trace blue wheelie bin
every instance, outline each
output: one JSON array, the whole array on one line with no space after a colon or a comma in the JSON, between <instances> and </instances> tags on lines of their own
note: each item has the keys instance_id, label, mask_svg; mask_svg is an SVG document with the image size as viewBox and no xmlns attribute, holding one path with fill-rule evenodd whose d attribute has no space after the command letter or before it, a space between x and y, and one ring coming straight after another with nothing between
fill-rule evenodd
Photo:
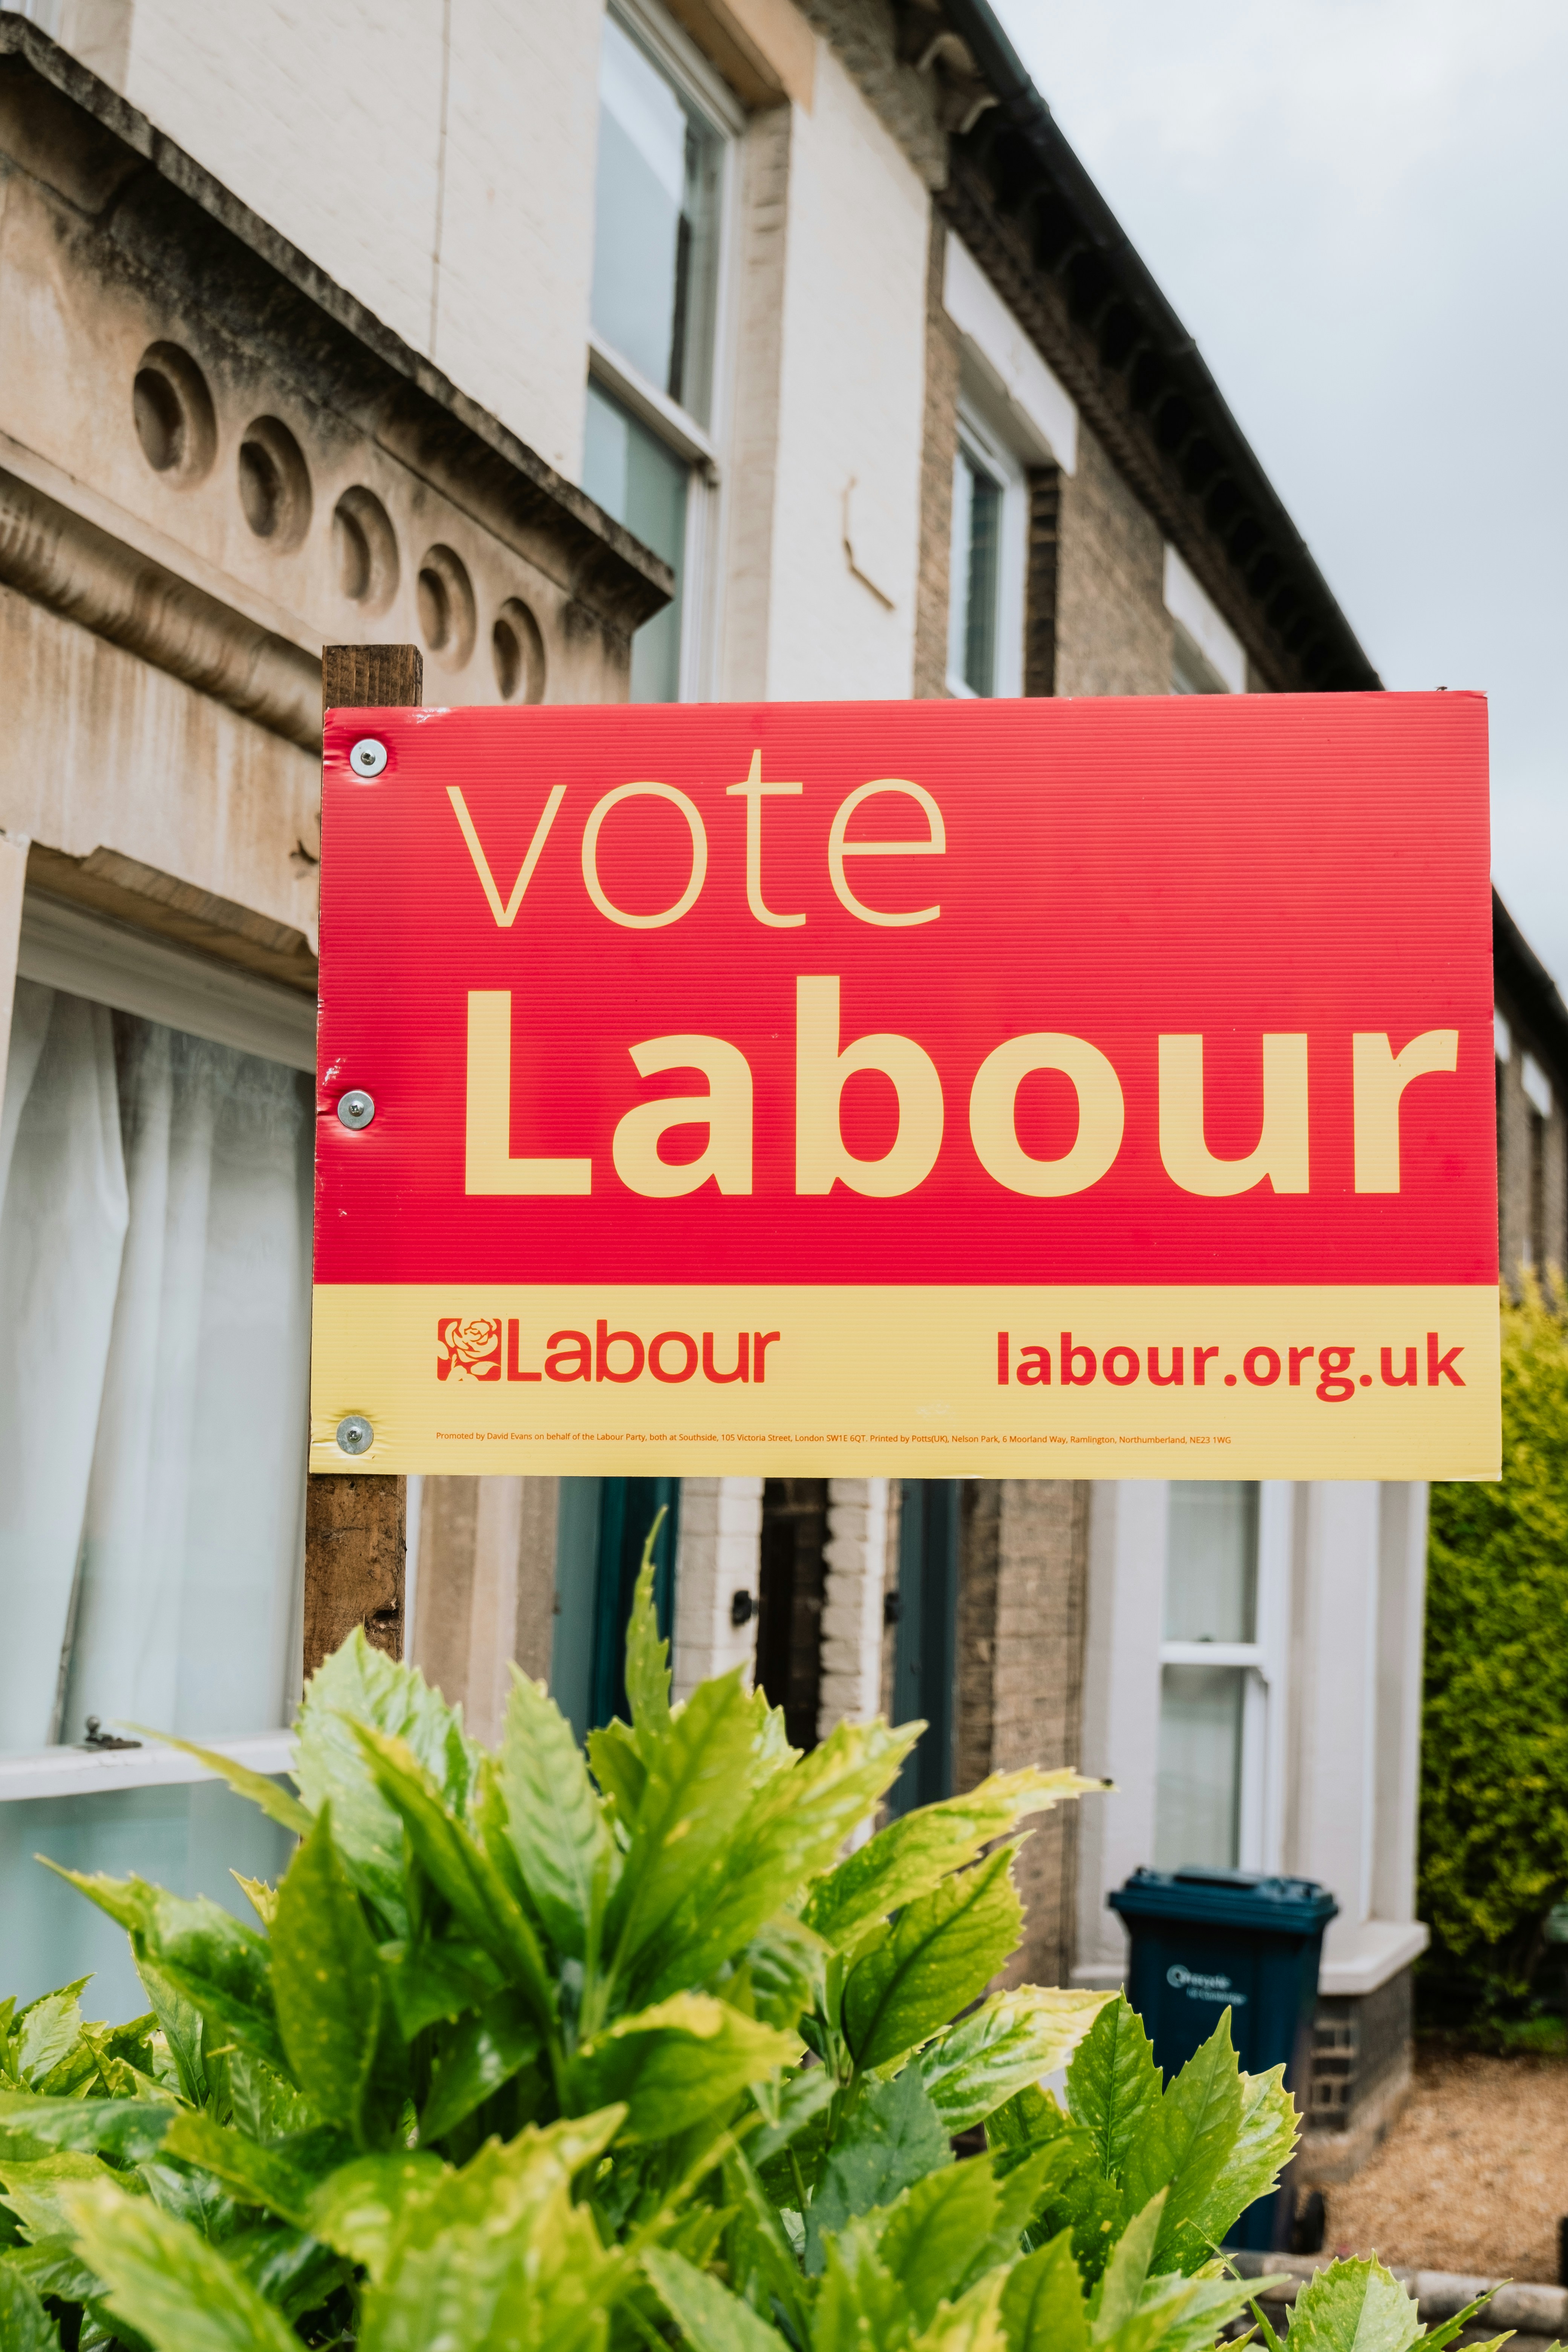
<instances>
[{"instance_id":1,"label":"blue wheelie bin","mask_svg":"<svg viewBox=\"0 0 1568 2352\"><path fill-rule=\"evenodd\" d=\"M1187 1867L1168 1874L1141 1867L1107 1900L1126 1922L1131 1941L1127 1996L1151 2036L1155 2062L1169 2080L1209 2037L1225 2008L1231 2011L1231 2033L1243 2070L1258 2074L1283 2063L1287 2085L1301 2105L1308 2078L1322 1935L1339 1907L1328 1890L1310 1880L1228 1869ZM1289 2251L1297 2201L1291 2165L1276 2193L1255 2203L1237 2222L1228 2242L1238 2249L1265 2253Z\"/></svg>"}]
</instances>

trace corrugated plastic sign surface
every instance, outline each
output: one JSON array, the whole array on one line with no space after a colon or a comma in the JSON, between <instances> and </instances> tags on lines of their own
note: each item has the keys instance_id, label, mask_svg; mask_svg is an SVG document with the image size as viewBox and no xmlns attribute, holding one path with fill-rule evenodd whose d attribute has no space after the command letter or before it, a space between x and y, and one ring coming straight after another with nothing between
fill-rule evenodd
<instances>
[{"instance_id":1,"label":"corrugated plastic sign surface","mask_svg":"<svg viewBox=\"0 0 1568 2352\"><path fill-rule=\"evenodd\" d=\"M968 1475L1479 1477L1499 1467L1497 1247L1485 702L1445 695L331 712L326 725L311 1467L325 1470ZM348 1414L371 1423L371 1449L351 1465L335 1434ZM363 740L385 748L379 773L357 775L349 754ZM353 1088L376 1105L357 1131L335 1115Z\"/></svg>"}]
</instances>

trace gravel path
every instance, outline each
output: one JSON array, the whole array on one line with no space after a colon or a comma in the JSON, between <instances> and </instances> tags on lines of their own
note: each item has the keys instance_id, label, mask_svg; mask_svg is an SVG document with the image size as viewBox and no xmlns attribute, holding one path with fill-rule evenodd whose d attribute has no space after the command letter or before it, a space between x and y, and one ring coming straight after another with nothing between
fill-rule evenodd
<instances>
[{"instance_id":1,"label":"gravel path","mask_svg":"<svg viewBox=\"0 0 1568 2352\"><path fill-rule=\"evenodd\" d=\"M1377 2156L1350 2182L1327 2189L1326 2251L1363 2255L1375 2252L1389 2263L1546 2284L1557 2282L1559 2217L1568 2213L1568 2060L1529 2057L1503 2058L1421 2051L1410 2102Z\"/></svg>"}]
</instances>

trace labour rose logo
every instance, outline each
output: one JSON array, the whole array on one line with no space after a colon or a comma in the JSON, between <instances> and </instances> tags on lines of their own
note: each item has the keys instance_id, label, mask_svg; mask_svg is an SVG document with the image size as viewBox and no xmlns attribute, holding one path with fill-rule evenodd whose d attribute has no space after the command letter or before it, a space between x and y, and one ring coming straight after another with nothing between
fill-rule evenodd
<instances>
[{"instance_id":1,"label":"labour rose logo","mask_svg":"<svg viewBox=\"0 0 1568 2352\"><path fill-rule=\"evenodd\" d=\"M437 1319L437 1376L440 1381L499 1381L501 1376L501 1345L502 1325L500 1318L467 1318L455 1317Z\"/></svg>"}]
</instances>

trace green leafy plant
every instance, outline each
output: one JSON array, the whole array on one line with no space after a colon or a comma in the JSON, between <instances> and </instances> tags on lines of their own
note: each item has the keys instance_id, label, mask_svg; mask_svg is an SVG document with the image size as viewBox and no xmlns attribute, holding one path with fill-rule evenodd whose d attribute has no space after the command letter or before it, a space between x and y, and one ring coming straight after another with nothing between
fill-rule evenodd
<instances>
[{"instance_id":1,"label":"green leafy plant","mask_svg":"<svg viewBox=\"0 0 1568 2352\"><path fill-rule=\"evenodd\" d=\"M1227 2277L1215 2250L1243 2208L1273 2185L1296 2128L1279 2078L1239 2073L1224 2018L1204 2051L1167 2085L1120 1996L990 1985L1020 1939L1013 1864L1021 1822L1089 1786L1071 1773L1015 1772L897 1820L849 1852L921 1727L842 1726L807 1757L787 1747L780 1716L732 1673L673 1708L646 1561L627 1637L628 1720L592 1735L585 1759L544 1691L518 1676L497 1750L479 1749L421 1677L352 1640L310 1683L299 1727L292 1796L215 1756L205 1760L300 1838L279 1887L245 1883L257 1924L133 1879L75 1882L127 1930L151 2008L116 2029L82 2021L79 1983L0 2015L1 2345L75 2352L273 2352L302 2343L391 2352L1199 2352L1258 2289ZM984 2154L957 2162L952 2136L979 2124ZM1065 2106L1037 2085L1066 2064Z\"/></svg>"},{"instance_id":2,"label":"green leafy plant","mask_svg":"<svg viewBox=\"0 0 1568 2352\"><path fill-rule=\"evenodd\" d=\"M1544 1287L1527 1276L1518 1298L1502 1302L1503 1478L1497 1484L1437 1485L1432 1488L1419 1864L1419 1908L1432 1927L1433 1950L1423 1970L1424 2010L1432 2021L1479 2030L1493 2038L1539 2013L1547 1916L1568 1891L1568 1653L1561 1635L1568 1605L1568 1328L1561 1279Z\"/></svg>"},{"instance_id":3,"label":"green leafy plant","mask_svg":"<svg viewBox=\"0 0 1568 2352\"><path fill-rule=\"evenodd\" d=\"M1284 2337L1278 2335L1256 2303L1253 2306L1258 2334L1267 2352L1412 2352L1418 2344L1424 2352L1444 2352L1475 2320L1489 2297L1483 2295L1438 2326L1429 2328L1420 2324L1417 2305L1397 2280L1375 2260L1337 2260L1319 2271L1301 2287ZM1468 2352L1500 2352L1511 2335L1511 2330L1468 2347Z\"/></svg>"}]
</instances>

